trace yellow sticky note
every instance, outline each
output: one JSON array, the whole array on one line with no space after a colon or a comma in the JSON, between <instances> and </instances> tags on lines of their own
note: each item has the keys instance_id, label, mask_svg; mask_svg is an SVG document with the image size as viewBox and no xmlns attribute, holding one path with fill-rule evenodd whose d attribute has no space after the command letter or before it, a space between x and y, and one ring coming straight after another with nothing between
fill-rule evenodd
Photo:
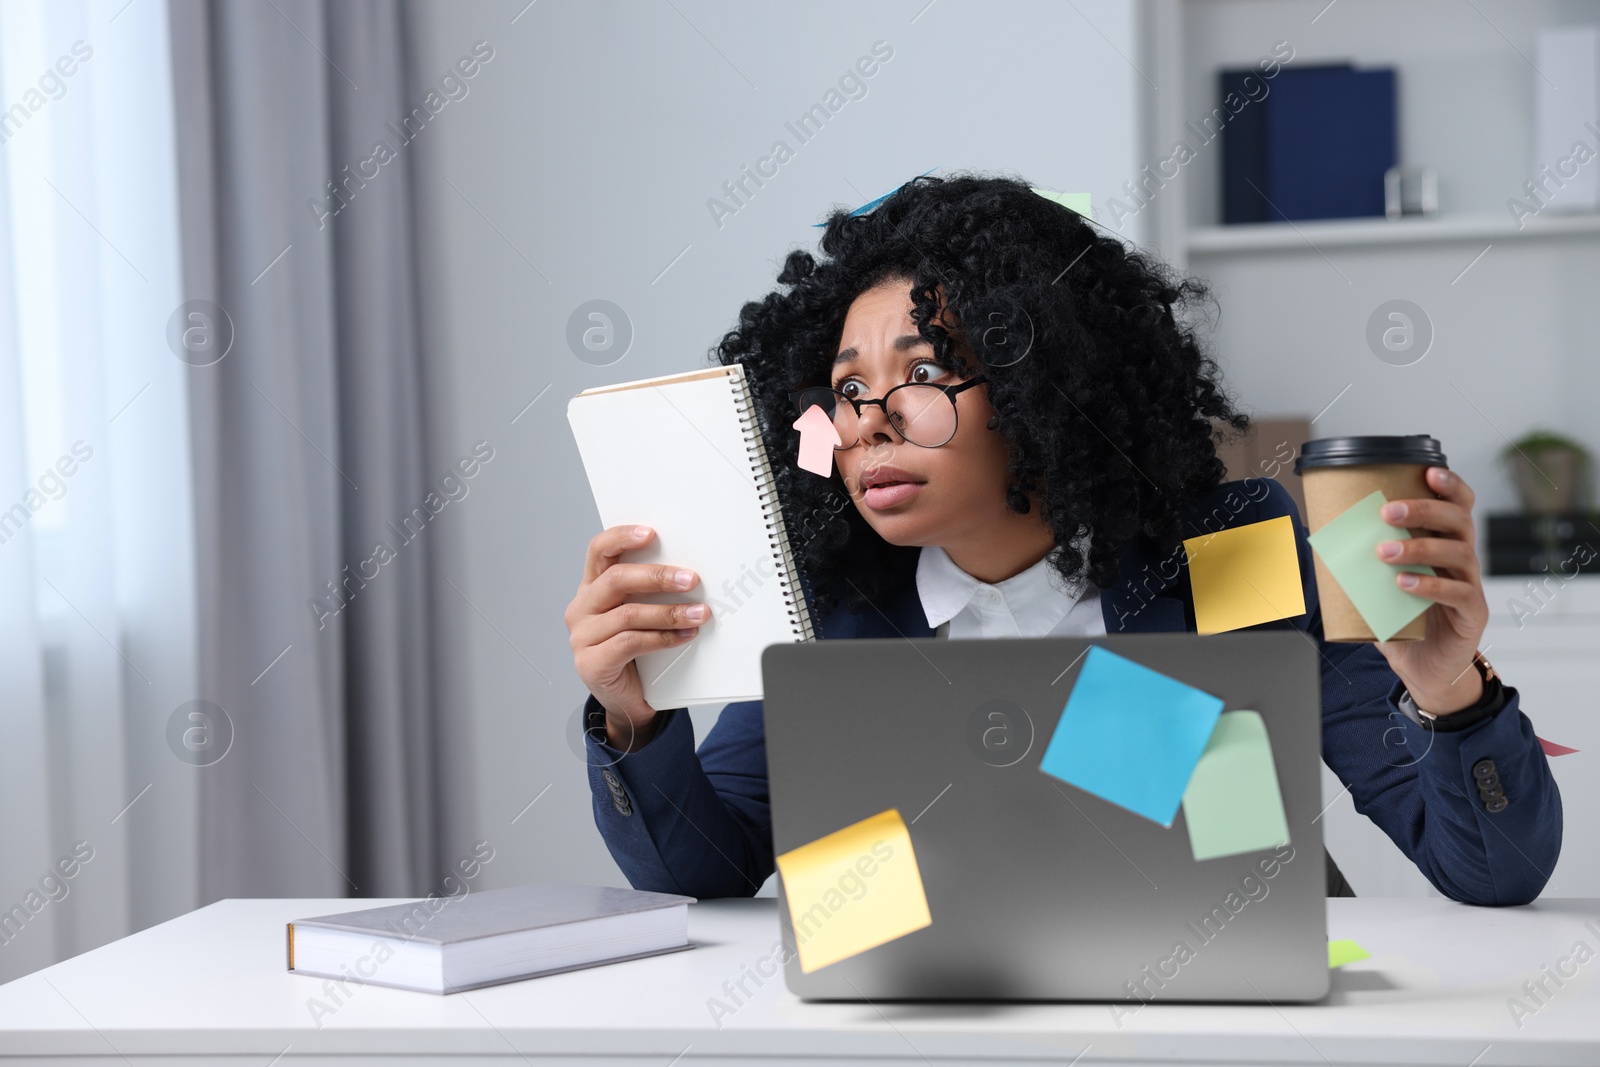
<instances>
[{"instance_id":1,"label":"yellow sticky note","mask_svg":"<svg viewBox=\"0 0 1600 1067\"><path fill-rule=\"evenodd\" d=\"M892 808L776 857L795 934L802 971L807 973L931 925L931 918L908 829L898 811Z\"/></svg>"},{"instance_id":2,"label":"yellow sticky note","mask_svg":"<svg viewBox=\"0 0 1600 1067\"><path fill-rule=\"evenodd\" d=\"M1349 963L1370 958L1370 954L1353 940L1329 940L1328 947L1330 968L1337 968Z\"/></svg>"},{"instance_id":3,"label":"yellow sticky note","mask_svg":"<svg viewBox=\"0 0 1600 1067\"><path fill-rule=\"evenodd\" d=\"M1185 540L1197 628L1199 634L1219 633L1304 614L1306 609L1292 520L1288 515Z\"/></svg>"}]
</instances>

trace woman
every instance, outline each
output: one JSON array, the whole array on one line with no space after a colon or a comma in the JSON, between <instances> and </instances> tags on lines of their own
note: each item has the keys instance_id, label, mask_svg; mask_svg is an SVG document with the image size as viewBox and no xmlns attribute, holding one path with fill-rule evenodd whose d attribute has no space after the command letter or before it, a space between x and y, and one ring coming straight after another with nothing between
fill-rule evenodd
<instances>
[{"instance_id":1,"label":"woman","mask_svg":"<svg viewBox=\"0 0 1600 1067\"><path fill-rule=\"evenodd\" d=\"M1307 536L1288 493L1269 477L1224 484L1216 437L1248 429L1183 315L1205 292L1016 180L960 176L913 179L868 214L833 213L821 242L824 259L791 252L773 293L747 305L715 354L747 368L820 637L1086 635L1195 628L1180 540L1205 532L1294 514L1307 613L1260 628L1297 627L1316 641L1323 661L1323 757L1368 814L1445 896L1480 905L1522 904L1539 895L1560 852L1560 797L1517 695L1474 657L1488 616L1475 549L1471 488L1442 467L1425 474L1436 498L1389 502L1383 516L1415 536L1378 547L1387 562L1431 564L1437 575L1397 574L1401 586L1433 599L1424 641L1324 644ZM590 542L582 583L566 614L577 670L589 690L586 734L597 825L633 886L705 897L753 894L774 869L760 701L729 705L696 753L687 713L644 703L635 657L693 640L710 607L633 603L631 595L692 589L698 578L674 568L619 562L654 534L618 526ZM797 467L799 414L820 402L842 436L828 477ZM1330 858L1329 893L1350 893Z\"/></svg>"}]
</instances>

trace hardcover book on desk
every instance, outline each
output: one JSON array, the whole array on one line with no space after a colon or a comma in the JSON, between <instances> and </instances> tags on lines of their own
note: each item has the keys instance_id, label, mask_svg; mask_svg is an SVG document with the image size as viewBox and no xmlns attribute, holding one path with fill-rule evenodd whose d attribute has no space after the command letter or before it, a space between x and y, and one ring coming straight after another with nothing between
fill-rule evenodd
<instances>
[{"instance_id":1,"label":"hardcover book on desk","mask_svg":"<svg viewBox=\"0 0 1600 1067\"><path fill-rule=\"evenodd\" d=\"M302 974L442 994L692 948L687 936L687 906L693 897L622 888L563 883L539 883L302 919L287 924L287 970Z\"/></svg>"}]
</instances>

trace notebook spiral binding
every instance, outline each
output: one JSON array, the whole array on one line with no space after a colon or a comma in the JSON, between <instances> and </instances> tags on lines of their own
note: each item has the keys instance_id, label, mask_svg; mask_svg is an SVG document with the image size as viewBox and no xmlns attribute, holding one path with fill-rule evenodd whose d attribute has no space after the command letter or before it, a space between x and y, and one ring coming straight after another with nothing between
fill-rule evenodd
<instances>
[{"instance_id":1,"label":"notebook spiral binding","mask_svg":"<svg viewBox=\"0 0 1600 1067\"><path fill-rule=\"evenodd\" d=\"M781 563L778 578L790 618L796 623L801 634L800 641L814 641L815 635L809 606L803 594L798 565L792 553L786 526L777 493L775 477L763 443L753 397L742 364L731 364L730 384L733 388L736 408L747 451L758 480L758 492L769 541Z\"/></svg>"}]
</instances>

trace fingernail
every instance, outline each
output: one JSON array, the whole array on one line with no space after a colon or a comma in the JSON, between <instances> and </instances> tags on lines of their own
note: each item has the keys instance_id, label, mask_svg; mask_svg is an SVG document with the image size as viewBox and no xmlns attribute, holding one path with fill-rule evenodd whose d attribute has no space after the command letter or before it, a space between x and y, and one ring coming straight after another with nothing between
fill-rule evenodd
<instances>
[{"instance_id":1,"label":"fingernail","mask_svg":"<svg viewBox=\"0 0 1600 1067\"><path fill-rule=\"evenodd\" d=\"M1382 511L1384 519L1395 520L1401 520L1406 517L1407 507L1404 503L1396 502L1391 502L1384 505Z\"/></svg>"},{"instance_id":2,"label":"fingernail","mask_svg":"<svg viewBox=\"0 0 1600 1067\"><path fill-rule=\"evenodd\" d=\"M1379 549L1380 556L1385 559L1391 559L1400 555L1402 550L1401 543L1394 541L1390 541L1380 544Z\"/></svg>"},{"instance_id":3,"label":"fingernail","mask_svg":"<svg viewBox=\"0 0 1600 1067\"><path fill-rule=\"evenodd\" d=\"M1443 468L1436 468L1438 471L1438 480L1442 488L1451 484L1452 476L1448 470Z\"/></svg>"},{"instance_id":4,"label":"fingernail","mask_svg":"<svg viewBox=\"0 0 1600 1067\"><path fill-rule=\"evenodd\" d=\"M648 527L642 526L635 526L633 533L633 537L636 539L643 539L648 536L649 532Z\"/></svg>"},{"instance_id":5,"label":"fingernail","mask_svg":"<svg viewBox=\"0 0 1600 1067\"><path fill-rule=\"evenodd\" d=\"M675 577L675 582L679 587L687 588L691 586L693 582L693 575L691 571L686 569L681 569L676 572Z\"/></svg>"},{"instance_id":6,"label":"fingernail","mask_svg":"<svg viewBox=\"0 0 1600 1067\"><path fill-rule=\"evenodd\" d=\"M1401 574L1399 578L1399 583L1402 588L1409 589L1415 588L1419 582L1418 576L1412 573L1407 572Z\"/></svg>"},{"instance_id":7,"label":"fingernail","mask_svg":"<svg viewBox=\"0 0 1600 1067\"><path fill-rule=\"evenodd\" d=\"M694 605L686 609L685 615L690 621L699 622L704 621L707 616L707 607L703 605Z\"/></svg>"}]
</instances>

